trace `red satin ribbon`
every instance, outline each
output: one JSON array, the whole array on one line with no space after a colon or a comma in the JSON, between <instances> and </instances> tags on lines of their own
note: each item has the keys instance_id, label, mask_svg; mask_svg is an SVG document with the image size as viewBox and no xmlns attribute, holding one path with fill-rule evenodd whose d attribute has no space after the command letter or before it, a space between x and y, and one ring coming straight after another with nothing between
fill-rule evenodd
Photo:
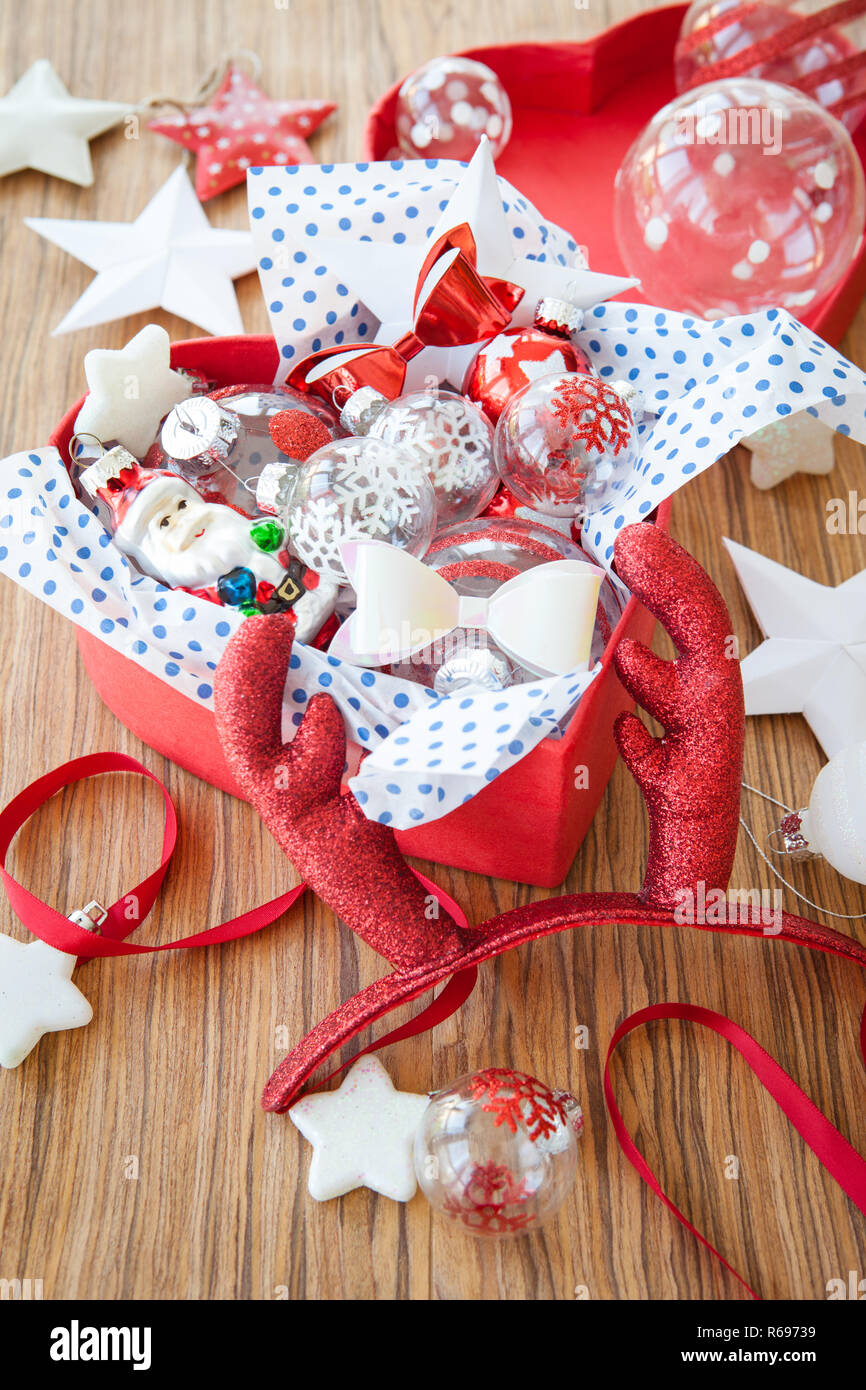
<instances>
[{"instance_id":1,"label":"red satin ribbon","mask_svg":"<svg viewBox=\"0 0 866 1390\"><path fill-rule=\"evenodd\" d=\"M177 821L173 804L163 782L135 759L124 754L100 753L69 761L31 784L14 798L0 814L0 876L16 916L29 931L52 946L84 959L138 954L219 944L249 935L275 922L297 899L307 887L304 883L266 904L216 926L177 941L152 946L131 944L125 940L149 913L161 886L176 843ZM61 789L83 779L109 772L133 772L148 778L162 790L165 804L165 823L161 860L157 869L108 908L108 916L98 935L81 927L22 887L4 867L9 847L17 831L43 803Z\"/></svg>"},{"instance_id":2,"label":"red satin ribbon","mask_svg":"<svg viewBox=\"0 0 866 1390\"><path fill-rule=\"evenodd\" d=\"M865 1216L866 1212L866 1162L784 1070L749 1033L726 1016L701 1006L677 1003L648 1006L630 1015L618 1026L609 1044L604 1071L604 1094L611 1121L623 1152L641 1177L684 1227L703 1244L746 1289L754 1300L761 1297L692 1223L665 1193L628 1131L616 1102L610 1072L611 1058L620 1041L630 1033L656 1020L677 1019L695 1022L710 1029L733 1045L822 1164ZM861 1031L861 1048L866 1064L866 1013L864 1009Z\"/></svg>"},{"instance_id":3,"label":"red satin ribbon","mask_svg":"<svg viewBox=\"0 0 866 1390\"><path fill-rule=\"evenodd\" d=\"M304 358L289 372L288 383L296 389L315 394L332 404L338 390L350 395L361 386L370 386L391 400L402 392L408 362L426 347L452 347L480 342L494 336L509 324L514 309L524 294L521 287L499 279L483 277L477 270L475 239L468 224L462 224L441 236L430 249L419 274L413 305L413 327L392 346L357 343L322 349ZM439 278L427 289L428 276L448 256L448 262ZM331 368L312 382L307 379L313 368L327 362Z\"/></svg>"}]
</instances>

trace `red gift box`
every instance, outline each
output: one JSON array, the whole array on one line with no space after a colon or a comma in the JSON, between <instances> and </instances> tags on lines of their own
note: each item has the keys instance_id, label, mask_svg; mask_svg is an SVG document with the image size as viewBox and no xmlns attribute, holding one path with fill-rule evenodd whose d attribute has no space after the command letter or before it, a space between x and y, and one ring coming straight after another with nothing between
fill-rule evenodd
<instances>
[{"instance_id":1,"label":"red gift box","mask_svg":"<svg viewBox=\"0 0 866 1390\"><path fill-rule=\"evenodd\" d=\"M613 647L623 634L649 642L654 626L652 617L633 598L628 604L603 656L603 669L583 697L563 739L548 739L471 800L438 821L397 834L404 853L493 876L550 887L562 882L592 818L617 756L611 728L616 715L632 703L618 682L612 664ZM239 796L217 738L213 714L89 633L77 627L77 639L84 664L101 699L132 732L161 753L208 782ZM172 366L197 369L219 385L242 381L273 380L279 360L273 339L267 336L195 339L172 345ZM66 461L80 400L59 423L50 440ZM670 502L659 508L658 523L667 525Z\"/></svg>"}]
</instances>

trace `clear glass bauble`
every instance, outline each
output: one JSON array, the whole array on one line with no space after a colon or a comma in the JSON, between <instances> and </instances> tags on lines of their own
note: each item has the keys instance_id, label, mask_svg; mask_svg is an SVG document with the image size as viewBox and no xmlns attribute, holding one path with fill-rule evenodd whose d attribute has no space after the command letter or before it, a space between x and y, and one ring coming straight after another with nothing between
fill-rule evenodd
<instances>
[{"instance_id":1,"label":"clear glass bauble","mask_svg":"<svg viewBox=\"0 0 866 1390\"><path fill-rule=\"evenodd\" d=\"M741 0L695 0L684 16L675 52L675 80L678 93L685 91L690 84L699 82L711 65L730 60L754 44L771 41L799 19L825 7L825 0L793 0L789 5L777 0L764 0L744 5ZM780 43L780 51L751 66L744 75L797 87L807 78L809 86L808 94L826 108L844 100L858 91L858 73L842 73L812 86L816 74L850 57L862 47L864 32L862 20L851 25L832 26L797 43ZM843 110L840 119L853 132L864 112L864 103Z\"/></svg>"},{"instance_id":2,"label":"clear glass bauble","mask_svg":"<svg viewBox=\"0 0 866 1390\"><path fill-rule=\"evenodd\" d=\"M864 226L864 177L858 157L845 127L813 100L790 87L753 78L734 78L706 84L678 97L656 114L629 150L617 174L614 197L615 236L626 270L641 280L642 295L651 303L712 319L780 306L799 315L826 296L848 270Z\"/></svg>"},{"instance_id":3,"label":"clear glass bauble","mask_svg":"<svg viewBox=\"0 0 866 1390\"><path fill-rule=\"evenodd\" d=\"M461 395L447 390L437 389L409 393L389 403L377 414L369 433L388 444L400 445L412 451L427 472L436 494L439 527L477 517L490 502L500 482L493 460L493 428L480 409Z\"/></svg>"},{"instance_id":4,"label":"clear glass bauble","mask_svg":"<svg viewBox=\"0 0 866 1390\"><path fill-rule=\"evenodd\" d=\"M629 405L619 391L598 377L584 373L563 373L540 378L513 396L498 420L494 438L494 458L499 475L510 491L527 507L550 516L573 517L596 511L612 498L632 472L637 456L637 428Z\"/></svg>"},{"instance_id":5,"label":"clear glass bauble","mask_svg":"<svg viewBox=\"0 0 866 1390\"><path fill-rule=\"evenodd\" d=\"M339 584L348 583L338 548L343 541L366 538L397 546L420 558L427 550L436 526L436 500L432 485L412 453L369 436L341 439L316 450L298 469L288 500L282 509L291 551L317 573Z\"/></svg>"},{"instance_id":6,"label":"clear glass bauble","mask_svg":"<svg viewBox=\"0 0 866 1390\"><path fill-rule=\"evenodd\" d=\"M401 150L411 158L439 158L469 161L484 135L489 140L494 160L503 151L513 130L511 103L499 77L486 65L471 59L449 56L432 59L407 77L398 91L395 116L397 138Z\"/></svg>"},{"instance_id":7,"label":"clear glass bauble","mask_svg":"<svg viewBox=\"0 0 866 1390\"><path fill-rule=\"evenodd\" d=\"M492 1068L462 1077L450 1087L433 1095L415 1137L415 1164L418 1183L433 1208L475 1236L497 1239L534 1232L556 1213L568 1195L577 1174L577 1140L582 1127L581 1109L571 1094L553 1089L528 1075L503 1068Z\"/></svg>"}]
</instances>

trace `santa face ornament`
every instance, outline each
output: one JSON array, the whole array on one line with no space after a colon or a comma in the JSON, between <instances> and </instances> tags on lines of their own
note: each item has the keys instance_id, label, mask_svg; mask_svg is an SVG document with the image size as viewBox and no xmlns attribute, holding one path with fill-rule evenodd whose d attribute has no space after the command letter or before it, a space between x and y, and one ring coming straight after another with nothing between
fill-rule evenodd
<instances>
[{"instance_id":1,"label":"santa face ornament","mask_svg":"<svg viewBox=\"0 0 866 1390\"><path fill-rule=\"evenodd\" d=\"M293 609L297 620L297 640L306 641L314 637L333 610L337 587L319 579L285 554L283 529L272 519L253 521L229 506L203 499L186 481L169 472L146 469L137 464L115 470L105 457L83 472L79 481L85 492L108 508L110 525L118 548L144 573L170 587L186 590L219 603L239 608L247 615Z\"/></svg>"}]
</instances>

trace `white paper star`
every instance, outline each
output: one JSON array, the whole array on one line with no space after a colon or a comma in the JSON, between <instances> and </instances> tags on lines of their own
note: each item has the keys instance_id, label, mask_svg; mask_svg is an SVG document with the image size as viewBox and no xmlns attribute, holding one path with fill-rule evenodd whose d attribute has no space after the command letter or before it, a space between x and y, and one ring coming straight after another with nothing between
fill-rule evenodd
<instances>
[{"instance_id":1,"label":"white paper star","mask_svg":"<svg viewBox=\"0 0 866 1390\"><path fill-rule=\"evenodd\" d=\"M77 433L93 435L103 443L116 440L141 459L154 441L161 419L178 403L189 398L192 393L190 381L170 368L170 340L165 328L151 323L146 326L120 350L95 349L85 354L84 365L89 393L77 417L75 427Z\"/></svg>"},{"instance_id":2,"label":"white paper star","mask_svg":"<svg viewBox=\"0 0 866 1390\"><path fill-rule=\"evenodd\" d=\"M822 475L830 472L834 465L834 430L804 410L786 418L774 421L740 441L751 453L751 482L762 491L771 488L798 472Z\"/></svg>"},{"instance_id":3,"label":"white paper star","mask_svg":"<svg viewBox=\"0 0 866 1390\"><path fill-rule=\"evenodd\" d=\"M256 264L250 232L211 228L183 166L178 167L132 224L58 219L25 219L27 225L99 273L57 328L54 335L100 324L159 306L214 334L232 335L244 331L232 280L251 271Z\"/></svg>"},{"instance_id":4,"label":"white paper star","mask_svg":"<svg viewBox=\"0 0 866 1390\"><path fill-rule=\"evenodd\" d=\"M71 95L47 59L36 61L0 101L0 177L27 167L86 187L93 184L93 176L88 141L119 123L133 109L130 104L80 99Z\"/></svg>"},{"instance_id":5,"label":"white paper star","mask_svg":"<svg viewBox=\"0 0 866 1390\"><path fill-rule=\"evenodd\" d=\"M482 275L507 279L526 290L512 317L513 327L532 324L538 299L547 296L563 299L586 309L636 284L636 280L596 273L581 267L563 266L553 261L516 257L489 144L483 139L429 238L400 246L348 238L320 238L318 244L332 270L347 284L380 321L375 342L393 344L412 326L408 318L414 298L418 278L429 249L441 235L466 221L476 241L478 270ZM419 389L429 374L450 382L459 389L468 366L478 349L476 344L455 348L427 348L408 363L405 390Z\"/></svg>"},{"instance_id":6,"label":"white paper star","mask_svg":"<svg viewBox=\"0 0 866 1390\"><path fill-rule=\"evenodd\" d=\"M725 538L725 543L752 609L767 639L741 662L747 714L802 713L829 758L846 746L866 740L866 569L836 587L822 585Z\"/></svg>"},{"instance_id":7,"label":"white paper star","mask_svg":"<svg viewBox=\"0 0 866 1390\"><path fill-rule=\"evenodd\" d=\"M76 956L58 950L39 940L23 943L0 933L0 1067L15 1068L23 1061L45 1033L84 1026L92 1020L92 1007L70 979L76 963Z\"/></svg>"},{"instance_id":8,"label":"white paper star","mask_svg":"<svg viewBox=\"0 0 866 1390\"><path fill-rule=\"evenodd\" d=\"M395 1201L409 1202L417 1188L413 1156L414 1139L421 1117L429 1103L429 1096L398 1092L376 1056L364 1056L356 1062L337 1091L304 1097L291 1108L289 1116L314 1149L308 1183L309 1194L318 1201L327 1201L363 1185Z\"/></svg>"}]
</instances>

